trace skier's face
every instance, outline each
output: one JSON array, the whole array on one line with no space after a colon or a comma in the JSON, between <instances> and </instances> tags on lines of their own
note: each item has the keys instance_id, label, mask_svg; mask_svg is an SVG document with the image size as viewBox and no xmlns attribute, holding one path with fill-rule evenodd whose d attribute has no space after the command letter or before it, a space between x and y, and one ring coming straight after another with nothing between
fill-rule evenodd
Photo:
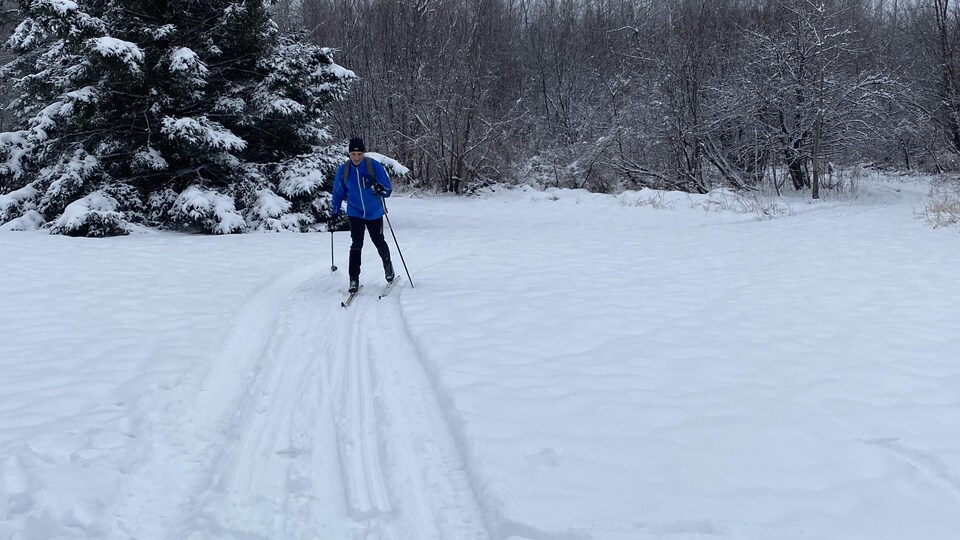
<instances>
[{"instance_id":1,"label":"skier's face","mask_svg":"<svg viewBox=\"0 0 960 540\"><path fill-rule=\"evenodd\" d=\"M364 152L354 151L349 152L349 156L353 164L356 166L360 164L364 157Z\"/></svg>"}]
</instances>

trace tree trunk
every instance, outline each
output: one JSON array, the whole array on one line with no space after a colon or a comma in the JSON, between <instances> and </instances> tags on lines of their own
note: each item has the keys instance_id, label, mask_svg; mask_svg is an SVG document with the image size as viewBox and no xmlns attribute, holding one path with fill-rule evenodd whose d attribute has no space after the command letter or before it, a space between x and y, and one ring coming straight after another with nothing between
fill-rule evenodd
<instances>
[{"instance_id":1,"label":"tree trunk","mask_svg":"<svg viewBox=\"0 0 960 540\"><path fill-rule=\"evenodd\" d=\"M820 148L822 124L822 111L818 110L814 125L812 157L812 199L820 199L819 187L820 189Z\"/></svg>"},{"instance_id":2,"label":"tree trunk","mask_svg":"<svg viewBox=\"0 0 960 540\"><path fill-rule=\"evenodd\" d=\"M824 99L823 95L824 91L824 74L823 69L821 66L818 93L818 106L815 118L814 125L812 145L812 165L813 169L812 180L812 199L820 199L820 154L822 134Z\"/></svg>"},{"instance_id":3,"label":"tree trunk","mask_svg":"<svg viewBox=\"0 0 960 540\"><path fill-rule=\"evenodd\" d=\"M793 185L796 190L801 190L809 184L804 166L804 159L794 150L790 149L785 152L785 159L787 166Z\"/></svg>"}]
</instances>

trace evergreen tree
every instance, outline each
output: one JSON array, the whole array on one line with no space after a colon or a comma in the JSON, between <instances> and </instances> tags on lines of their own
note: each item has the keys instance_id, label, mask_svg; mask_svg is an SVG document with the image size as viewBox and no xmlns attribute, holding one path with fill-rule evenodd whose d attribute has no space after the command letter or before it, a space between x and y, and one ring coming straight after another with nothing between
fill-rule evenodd
<instances>
[{"instance_id":1,"label":"evergreen tree","mask_svg":"<svg viewBox=\"0 0 960 540\"><path fill-rule=\"evenodd\" d=\"M326 212L322 184L342 158L325 123L327 105L341 98L353 73L333 63L330 50L306 44L295 34L280 34L263 0L18 0L25 18L7 42L18 57L3 68L0 76L11 77L19 97L13 104L22 129L0 134L0 224L9 229L49 227L52 233L95 236L125 234L138 224L212 233L231 233L249 230L310 230Z\"/></svg>"}]
</instances>

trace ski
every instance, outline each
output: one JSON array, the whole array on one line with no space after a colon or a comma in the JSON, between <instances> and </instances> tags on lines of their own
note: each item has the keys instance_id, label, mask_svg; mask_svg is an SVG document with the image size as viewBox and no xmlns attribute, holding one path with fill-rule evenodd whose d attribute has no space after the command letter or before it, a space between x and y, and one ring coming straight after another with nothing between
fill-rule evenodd
<instances>
[{"instance_id":1,"label":"ski","mask_svg":"<svg viewBox=\"0 0 960 540\"><path fill-rule=\"evenodd\" d=\"M381 299L388 295L395 285L400 281L400 277L396 277L393 281L385 285L379 294L378 299Z\"/></svg>"},{"instance_id":2,"label":"ski","mask_svg":"<svg viewBox=\"0 0 960 540\"><path fill-rule=\"evenodd\" d=\"M352 302L363 288L363 285L360 285L357 291L352 293L349 293L347 297L341 302L341 307L346 308L350 306Z\"/></svg>"}]
</instances>

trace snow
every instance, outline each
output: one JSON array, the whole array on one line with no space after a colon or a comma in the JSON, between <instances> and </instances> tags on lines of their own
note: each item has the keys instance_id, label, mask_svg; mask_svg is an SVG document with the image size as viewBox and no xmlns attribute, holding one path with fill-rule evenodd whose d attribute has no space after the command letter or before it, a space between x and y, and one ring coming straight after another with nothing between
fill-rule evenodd
<instances>
[{"instance_id":1,"label":"snow","mask_svg":"<svg viewBox=\"0 0 960 540\"><path fill-rule=\"evenodd\" d=\"M245 219L236 211L235 204L232 198L212 190L205 190L192 185L178 196L173 205L172 212L178 214L191 221L199 222L212 219L215 223L214 231L219 234L228 234L243 231L246 227Z\"/></svg>"},{"instance_id":2,"label":"snow","mask_svg":"<svg viewBox=\"0 0 960 540\"><path fill-rule=\"evenodd\" d=\"M262 231L284 232L282 231L300 232L306 224L310 223L311 219L307 215L300 213L290 213L292 203L269 189L261 189L256 194L257 198L253 208L254 220L257 224L256 229Z\"/></svg>"},{"instance_id":3,"label":"snow","mask_svg":"<svg viewBox=\"0 0 960 540\"><path fill-rule=\"evenodd\" d=\"M303 194L313 193L328 180L328 174L309 158L294 158L285 164L278 188L282 194L292 197Z\"/></svg>"},{"instance_id":4,"label":"snow","mask_svg":"<svg viewBox=\"0 0 960 540\"><path fill-rule=\"evenodd\" d=\"M49 186L41 197L40 206L41 211L55 200L63 198L69 199L69 195L80 191L85 182L100 168L100 162L96 157L81 149L77 149L68 159L65 155L63 161L52 167L46 168L41 171L40 177L50 182Z\"/></svg>"},{"instance_id":5,"label":"snow","mask_svg":"<svg viewBox=\"0 0 960 540\"><path fill-rule=\"evenodd\" d=\"M98 38L93 38L88 41L91 47L102 56L108 58L115 58L126 64L130 71L136 73L140 73L140 65L144 58L144 52L134 43L111 37L100 37Z\"/></svg>"},{"instance_id":6,"label":"snow","mask_svg":"<svg viewBox=\"0 0 960 540\"><path fill-rule=\"evenodd\" d=\"M96 88L92 86L87 86L78 90L66 93L66 96L72 100L83 103L90 103L95 101L98 96L98 92Z\"/></svg>"},{"instance_id":7,"label":"snow","mask_svg":"<svg viewBox=\"0 0 960 540\"><path fill-rule=\"evenodd\" d=\"M69 238L37 232L1 233L0 272L0 538L199 538L705 540L953 540L960 527L960 331L957 309L960 239L955 228L932 229L915 217L928 187L908 179L865 183L854 199L812 202L794 196L783 205L744 205L730 194L701 196L643 191L614 196L571 190L489 190L481 197L390 197L389 216L416 288L412 287L390 237L400 285L378 301L383 278L372 244L365 245L361 295L347 311L338 306L346 285L347 233L332 235L339 271L331 273L329 234L204 236L157 234L101 239ZM787 210L773 215L755 210L771 206Z\"/></svg>"},{"instance_id":8,"label":"snow","mask_svg":"<svg viewBox=\"0 0 960 540\"><path fill-rule=\"evenodd\" d=\"M4 215L12 209L25 203L26 202L36 198L39 193L32 183L22 188L10 192L6 194L0 194L0 218L4 217Z\"/></svg>"},{"instance_id":9,"label":"snow","mask_svg":"<svg viewBox=\"0 0 960 540\"><path fill-rule=\"evenodd\" d=\"M100 191L96 191L67 205L63 212L53 223L53 229L68 231L79 229L92 218L99 218L100 220L122 222L124 221L122 216L117 210L117 201Z\"/></svg>"},{"instance_id":10,"label":"snow","mask_svg":"<svg viewBox=\"0 0 960 540\"><path fill-rule=\"evenodd\" d=\"M205 75L208 71L206 65L202 62L194 51L185 47L179 47L170 52L170 70L175 73L180 72L184 72L199 75Z\"/></svg>"},{"instance_id":11,"label":"snow","mask_svg":"<svg viewBox=\"0 0 960 540\"><path fill-rule=\"evenodd\" d=\"M327 71L339 79L354 79L357 77L355 72L340 65L335 63L331 63L317 70L317 72L313 74L318 77L322 77ZM325 48L322 49L324 53L329 55L333 52L331 49Z\"/></svg>"},{"instance_id":12,"label":"snow","mask_svg":"<svg viewBox=\"0 0 960 540\"><path fill-rule=\"evenodd\" d=\"M172 140L181 140L207 148L234 151L243 150L246 146L246 142L231 132L224 126L205 117L196 118L188 117L180 118L164 117L161 132Z\"/></svg>"},{"instance_id":13,"label":"snow","mask_svg":"<svg viewBox=\"0 0 960 540\"><path fill-rule=\"evenodd\" d=\"M33 209L25 211L22 216L0 224L0 231L31 231L38 230L45 222L43 216Z\"/></svg>"},{"instance_id":14,"label":"snow","mask_svg":"<svg viewBox=\"0 0 960 540\"><path fill-rule=\"evenodd\" d=\"M272 190L266 189L262 189L257 192L256 214L262 219L278 217L290 211L292 204L287 200L275 194Z\"/></svg>"},{"instance_id":15,"label":"snow","mask_svg":"<svg viewBox=\"0 0 960 540\"><path fill-rule=\"evenodd\" d=\"M139 170L143 170L158 171L167 169L169 165L160 152L153 148L147 147L136 152L132 161L132 165Z\"/></svg>"},{"instance_id":16,"label":"snow","mask_svg":"<svg viewBox=\"0 0 960 540\"><path fill-rule=\"evenodd\" d=\"M40 0L40 3L48 5L57 13L60 15L65 15L69 12L78 10L78 4L70 0Z\"/></svg>"},{"instance_id":17,"label":"snow","mask_svg":"<svg viewBox=\"0 0 960 540\"><path fill-rule=\"evenodd\" d=\"M173 34L177 30L176 25L172 24L167 24L157 27L148 27L146 30L152 39L157 40L161 40L168 37Z\"/></svg>"},{"instance_id":18,"label":"snow","mask_svg":"<svg viewBox=\"0 0 960 540\"><path fill-rule=\"evenodd\" d=\"M308 155L295 158L284 163L278 190L283 194L291 197L314 192L328 181L332 172L328 172L323 163L319 163L314 156ZM376 152L366 152L365 156L378 161L384 166L391 177L401 176L409 173L409 169L400 164L397 160ZM341 163L345 163L348 159L344 156Z\"/></svg>"},{"instance_id":19,"label":"snow","mask_svg":"<svg viewBox=\"0 0 960 540\"><path fill-rule=\"evenodd\" d=\"M78 9L78 5L74 2L70 0L49 0L47 3L54 7L57 12L61 14L65 14L69 11Z\"/></svg>"},{"instance_id":20,"label":"snow","mask_svg":"<svg viewBox=\"0 0 960 540\"><path fill-rule=\"evenodd\" d=\"M405 175L410 172L408 168L404 166L396 160L376 152L365 152L364 155L378 161L384 165L389 175Z\"/></svg>"},{"instance_id":21,"label":"snow","mask_svg":"<svg viewBox=\"0 0 960 540\"><path fill-rule=\"evenodd\" d=\"M72 109L72 103L58 101L47 106L38 113L30 122L32 127L31 134L31 139L42 142L47 140L47 131L56 125L55 116L67 116Z\"/></svg>"},{"instance_id":22,"label":"snow","mask_svg":"<svg viewBox=\"0 0 960 540\"><path fill-rule=\"evenodd\" d=\"M302 114L305 112L305 107L296 101L288 98L276 98L271 101L267 109L268 113L278 114L282 116L290 116Z\"/></svg>"},{"instance_id":23,"label":"snow","mask_svg":"<svg viewBox=\"0 0 960 540\"><path fill-rule=\"evenodd\" d=\"M22 161L32 147L31 143L27 140L28 132L22 131L16 132L4 132L0 133L0 150L8 154L6 162L0 162L0 167L7 170L16 177L20 177L23 172L23 165Z\"/></svg>"},{"instance_id":24,"label":"snow","mask_svg":"<svg viewBox=\"0 0 960 540\"><path fill-rule=\"evenodd\" d=\"M242 113L246 106L246 104L244 100L240 98L235 98L222 96L219 97L215 106L214 110L218 112L224 112L232 114L238 114Z\"/></svg>"}]
</instances>

